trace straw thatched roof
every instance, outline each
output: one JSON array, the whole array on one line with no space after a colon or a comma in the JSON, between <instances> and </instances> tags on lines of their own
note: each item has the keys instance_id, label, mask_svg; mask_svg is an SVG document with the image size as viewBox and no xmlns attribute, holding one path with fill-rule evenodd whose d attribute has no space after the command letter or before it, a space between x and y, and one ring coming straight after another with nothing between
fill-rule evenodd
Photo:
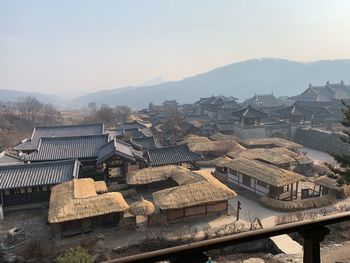
<instances>
[{"instance_id":1,"label":"straw thatched roof","mask_svg":"<svg viewBox=\"0 0 350 263\"><path fill-rule=\"evenodd\" d=\"M270 149L258 148L254 148L256 149L251 149L237 153L237 152L232 153L232 152L228 153L227 155L232 158L241 157L243 157L247 159L256 160L261 160L268 163L276 165L280 165L287 164L296 163L296 160L288 155L274 151Z\"/></svg>"},{"instance_id":2,"label":"straw thatched roof","mask_svg":"<svg viewBox=\"0 0 350 263\"><path fill-rule=\"evenodd\" d=\"M153 203L144 199L142 196L141 199L138 201L132 204L129 208L129 213L136 216L137 215L149 215L153 213L154 213L155 209Z\"/></svg>"},{"instance_id":3,"label":"straw thatched roof","mask_svg":"<svg viewBox=\"0 0 350 263\"><path fill-rule=\"evenodd\" d=\"M301 153L297 153L282 147L274 147L276 148L271 148L268 150L281 154L287 155L293 158L299 163L305 164L308 163L313 163L313 160L312 160L308 158L303 154Z\"/></svg>"},{"instance_id":4,"label":"straw thatched roof","mask_svg":"<svg viewBox=\"0 0 350 263\"><path fill-rule=\"evenodd\" d=\"M232 160L232 159L225 156L224 156L208 161L207 164L208 166L213 165L211 166L221 167L225 167L225 164L230 161Z\"/></svg>"},{"instance_id":5,"label":"straw thatched roof","mask_svg":"<svg viewBox=\"0 0 350 263\"><path fill-rule=\"evenodd\" d=\"M51 223L58 223L87 218L118 212L126 211L129 207L121 194L117 192L113 192L97 195L94 181L89 178L84 179L77 179L57 185L52 188L50 199L50 203L48 215L48 221Z\"/></svg>"},{"instance_id":6,"label":"straw thatched roof","mask_svg":"<svg viewBox=\"0 0 350 263\"><path fill-rule=\"evenodd\" d=\"M243 140L245 141L242 143L248 147L281 147L289 149L297 149L302 147L302 145L286 140L286 139L274 137L275 138L255 138Z\"/></svg>"},{"instance_id":7,"label":"straw thatched roof","mask_svg":"<svg viewBox=\"0 0 350 263\"><path fill-rule=\"evenodd\" d=\"M304 176L290 171L286 170L267 164L255 160L251 160L241 157L239 157L234 159L227 162L224 166L233 170L246 175L254 178L271 185L279 187L291 184L299 181L304 179Z\"/></svg>"},{"instance_id":8,"label":"straw thatched roof","mask_svg":"<svg viewBox=\"0 0 350 263\"><path fill-rule=\"evenodd\" d=\"M96 181L94 182L95 186L96 193L100 194L108 192L108 189L106 183L103 181Z\"/></svg>"},{"instance_id":9,"label":"straw thatched roof","mask_svg":"<svg viewBox=\"0 0 350 263\"><path fill-rule=\"evenodd\" d=\"M161 181L167 180L170 178L180 185L196 182L202 180L202 177L197 174L186 169L182 167L173 165L165 165L167 166L151 167L131 172L126 175L127 184L132 185L137 185L148 184Z\"/></svg>"},{"instance_id":10,"label":"straw thatched roof","mask_svg":"<svg viewBox=\"0 0 350 263\"><path fill-rule=\"evenodd\" d=\"M338 191L342 191L342 186L339 184L338 183L336 179L328 177L329 176L325 175L317 178L314 182L316 184L321 185L334 190Z\"/></svg>"},{"instance_id":11,"label":"straw thatched roof","mask_svg":"<svg viewBox=\"0 0 350 263\"><path fill-rule=\"evenodd\" d=\"M208 137L210 138L210 139L215 141L226 140L233 140L237 142L241 142L243 140L234 135L229 135L218 132Z\"/></svg>"},{"instance_id":12,"label":"straw thatched roof","mask_svg":"<svg viewBox=\"0 0 350 263\"><path fill-rule=\"evenodd\" d=\"M152 194L155 205L164 210L169 209L176 209L198 205L202 204L215 202L227 200L236 197L236 193L225 185L223 184L212 176L209 171L202 170L195 173L200 174L205 180L199 182L175 187L155 192Z\"/></svg>"},{"instance_id":13,"label":"straw thatched roof","mask_svg":"<svg viewBox=\"0 0 350 263\"><path fill-rule=\"evenodd\" d=\"M238 143L234 140L233 140L228 137L223 137L222 139L212 140L211 140L206 137L190 134L185 137L179 144L185 144L187 143L190 150L197 153L203 154L213 152L223 152L223 153L231 151L245 149L245 148Z\"/></svg>"}]
</instances>

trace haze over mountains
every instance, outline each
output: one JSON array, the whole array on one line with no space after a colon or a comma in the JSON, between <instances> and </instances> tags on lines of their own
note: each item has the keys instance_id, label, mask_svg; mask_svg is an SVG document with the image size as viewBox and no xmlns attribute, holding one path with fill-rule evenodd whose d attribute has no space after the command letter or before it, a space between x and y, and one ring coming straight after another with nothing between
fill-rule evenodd
<instances>
[{"instance_id":1,"label":"haze over mountains","mask_svg":"<svg viewBox=\"0 0 350 263\"><path fill-rule=\"evenodd\" d=\"M298 94L307 88L309 83L316 85L324 85L328 80L333 83L343 81L348 84L350 83L350 60L326 60L307 63L293 61L281 59L267 59L255 59L231 64L203 73L177 81L172 81L162 82L162 80L157 78L146 85L138 86L132 86L110 90L103 90L87 94L77 98L71 102L77 105L87 105L91 100L99 104L106 104L111 106L120 105L128 105L133 108L139 109L145 107L151 102L158 104L162 102L166 99L175 99L181 103L190 103L195 101L202 97L221 94L227 96L231 95L240 99L241 101L252 96L256 93L260 94L273 93L277 96L285 95L290 96ZM5 100L3 95L4 91L0 90L1 97L0 100Z\"/></svg>"}]
</instances>

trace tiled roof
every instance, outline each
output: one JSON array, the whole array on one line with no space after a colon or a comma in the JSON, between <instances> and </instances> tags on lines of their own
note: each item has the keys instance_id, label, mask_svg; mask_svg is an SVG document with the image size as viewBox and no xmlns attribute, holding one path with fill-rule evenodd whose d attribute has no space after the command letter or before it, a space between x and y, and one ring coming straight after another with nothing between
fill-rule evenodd
<instances>
[{"instance_id":1,"label":"tiled roof","mask_svg":"<svg viewBox=\"0 0 350 263\"><path fill-rule=\"evenodd\" d=\"M4 151L0 153L0 166L2 165L19 163L23 163L22 159L20 157L12 155Z\"/></svg>"},{"instance_id":2,"label":"tiled roof","mask_svg":"<svg viewBox=\"0 0 350 263\"><path fill-rule=\"evenodd\" d=\"M248 106L248 107L239 111L233 112L232 115L237 117L240 118L258 118L267 117L267 114L263 112L253 108L250 106Z\"/></svg>"},{"instance_id":3,"label":"tiled roof","mask_svg":"<svg viewBox=\"0 0 350 263\"><path fill-rule=\"evenodd\" d=\"M136 146L137 147L141 147L142 149L155 148L156 148L156 143L154 137L152 136L153 137L138 138L134 138L130 140L130 142L131 144Z\"/></svg>"},{"instance_id":4,"label":"tiled roof","mask_svg":"<svg viewBox=\"0 0 350 263\"><path fill-rule=\"evenodd\" d=\"M19 144L13 147L14 150L35 150L37 149L40 138L49 137L73 137L77 136L96 135L100 135L104 133L104 126L101 122L101 124L91 124L73 125L51 126L35 126L33 130L32 135L30 139Z\"/></svg>"},{"instance_id":5,"label":"tiled roof","mask_svg":"<svg viewBox=\"0 0 350 263\"><path fill-rule=\"evenodd\" d=\"M126 143L115 138L114 139L103 146L101 147L99 151L97 163L101 163L102 162L113 156L120 156L127 159L131 161L142 158L141 154L137 154L139 153L135 151L130 144Z\"/></svg>"},{"instance_id":6,"label":"tiled roof","mask_svg":"<svg viewBox=\"0 0 350 263\"><path fill-rule=\"evenodd\" d=\"M64 137L42 138L41 139L38 146L38 150L24 157L28 160L37 161L53 160L76 159L82 160L83 159L97 159L98 155L99 149L108 142L108 133L103 135L84 136L74 137Z\"/></svg>"},{"instance_id":7,"label":"tiled roof","mask_svg":"<svg viewBox=\"0 0 350 263\"><path fill-rule=\"evenodd\" d=\"M294 105L275 111L281 115L285 116L294 115L312 115L313 113L313 111L305 107L298 104L294 104Z\"/></svg>"},{"instance_id":8,"label":"tiled roof","mask_svg":"<svg viewBox=\"0 0 350 263\"><path fill-rule=\"evenodd\" d=\"M64 182L78 177L79 171L79 162L75 160L64 160L66 161L47 162L37 163L23 164L0 166L0 189L2 190L15 188L35 186L46 185L52 185Z\"/></svg>"},{"instance_id":9,"label":"tiled roof","mask_svg":"<svg viewBox=\"0 0 350 263\"><path fill-rule=\"evenodd\" d=\"M279 99L278 99L272 94L263 94L261 95L255 95L251 98L243 102L243 105L252 105L258 107L280 106L283 105L283 101Z\"/></svg>"},{"instance_id":10,"label":"tiled roof","mask_svg":"<svg viewBox=\"0 0 350 263\"><path fill-rule=\"evenodd\" d=\"M147 155L151 166L158 166L170 164L176 164L181 163L201 160L201 156L200 155L190 151L187 144L184 144L180 145L166 147L149 149L147 151Z\"/></svg>"}]
</instances>

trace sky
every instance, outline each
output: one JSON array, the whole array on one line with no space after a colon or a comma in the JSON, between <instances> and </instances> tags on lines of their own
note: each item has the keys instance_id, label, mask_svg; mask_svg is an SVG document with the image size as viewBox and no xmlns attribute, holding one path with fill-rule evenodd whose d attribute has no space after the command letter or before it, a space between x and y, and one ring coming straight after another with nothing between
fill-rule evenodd
<instances>
[{"instance_id":1,"label":"sky","mask_svg":"<svg viewBox=\"0 0 350 263\"><path fill-rule=\"evenodd\" d=\"M0 0L0 89L13 89L27 91L36 91L57 94L84 93L104 89L110 89L139 84L158 77L168 80L177 80L204 72L228 64L249 59L267 57L282 58L300 61L312 61L326 59L341 59L350 58L350 0L219 0L109 0L41 0Z\"/></svg>"}]
</instances>

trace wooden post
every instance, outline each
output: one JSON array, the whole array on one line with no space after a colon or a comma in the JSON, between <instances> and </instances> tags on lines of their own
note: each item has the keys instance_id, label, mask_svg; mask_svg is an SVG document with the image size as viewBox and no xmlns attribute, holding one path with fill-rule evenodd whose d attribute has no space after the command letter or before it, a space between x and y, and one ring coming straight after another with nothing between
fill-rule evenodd
<instances>
[{"instance_id":1,"label":"wooden post","mask_svg":"<svg viewBox=\"0 0 350 263\"><path fill-rule=\"evenodd\" d=\"M291 186L291 200L295 199L294 198L293 193L294 183L292 183Z\"/></svg>"},{"instance_id":2,"label":"wooden post","mask_svg":"<svg viewBox=\"0 0 350 263\"><path fill-rule=\"evenodd\" d=\"M296 183L296 192L295 199L297 199L298 195L298 180Z\"/></svg>"},{"instance_id":3,"label":"wooden post","mask_svg":"<svg viewBox=\"0 0 350 263\"><path fill-rule=\"evenodd\" d=\"M3 196L3 192L1 189L0 193L1 199L1 203L3 207L4 205L4 200Z\"/></svg>"},{"instance_id":4,"label":"wooden post","mask_svg":"<svg viewBox=\"0 0 350 263\"><path fill-rule=\"evenodd\" d=\"M237 214L236 221L240 220L239 219L239 212L241 209L241 204L239 200L237 203Z\"/></svg>"},{"instance_id":5,"label":"wooden post","mask_svg":"<svg viewBox=\"0 0 350 263\"><path fill-rule=\"evenodd\" d=\"M323 226L322 227L310 229L310 228L303 231L298 232L304 239L304 249L303 262L321 263L320 256L320 243L330 231L329 229Z\"/></svg>"}]
</instances>

